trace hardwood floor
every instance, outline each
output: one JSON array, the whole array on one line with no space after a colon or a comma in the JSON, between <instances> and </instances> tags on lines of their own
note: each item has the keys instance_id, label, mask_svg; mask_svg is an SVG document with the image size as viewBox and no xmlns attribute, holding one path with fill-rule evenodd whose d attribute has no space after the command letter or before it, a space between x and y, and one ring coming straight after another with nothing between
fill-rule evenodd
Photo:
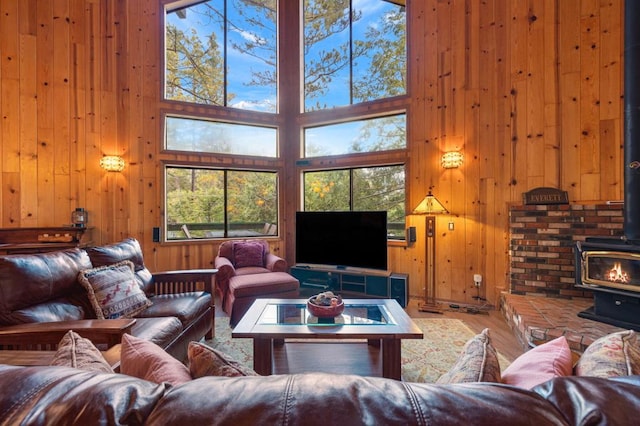
<instances>
[{"instance_id":1,"label":"hardwood floor","mask_svg":"<svg viewBox=\"0 0 640 426\"><path fill-rule=\"evenodd\" d=\"M512 361L525 351L525 344L519 340L514 332L507 323L502 313L498 310L493 310L475 314L465 312L465 309L455 309L449 308L444 305L438 305L444 309L442 314L422 312L418 310L419 300L411 300L405 310L411 318L452 318L462 320L470 329L479 334L485 327L490 329L491 342L498 352L502 354L507 360Z\"/></svg>"}]
</instances>

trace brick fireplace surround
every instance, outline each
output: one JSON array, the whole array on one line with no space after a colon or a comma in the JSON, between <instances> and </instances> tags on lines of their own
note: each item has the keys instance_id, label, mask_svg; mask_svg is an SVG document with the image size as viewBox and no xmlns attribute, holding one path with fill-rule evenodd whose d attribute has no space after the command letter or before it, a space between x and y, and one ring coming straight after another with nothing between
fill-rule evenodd
<instances>
[{"instance_id":1,"label":"brick fireplace surround","mask_svg":"<svg viewBox=\"0 0 640 426\"><path fill-rule=\"evenodd\" d=\"M515 205L510 207L510 291L501 298L501 309L507 321L524 343L533 340L550 340L561 335L566 336L572 349L581 351L598 337L621 329L604 323L578 318L577 313L593 304L593 296L590 291L575 288L575 267L574 246L577 241L583 241L588 237L619 237L623 235L623 212L621 203L576 204L558 205Z\"/></svg>"},{"instance_id":2,"label":"brick fireplace surround","mask_svg":"<svg viewBox=\"0 0 640 426\"><path fill-rule=\"evenodd\" d=\"M575 269L574 246L577 241L583 241L588 237L619 237L623 235L623 216L622 203L606 204L521 205L510 207L510 291L514 294L564 298L582 297L592 298L591 292L575 288Z\"/></svg>"}]
</instances>

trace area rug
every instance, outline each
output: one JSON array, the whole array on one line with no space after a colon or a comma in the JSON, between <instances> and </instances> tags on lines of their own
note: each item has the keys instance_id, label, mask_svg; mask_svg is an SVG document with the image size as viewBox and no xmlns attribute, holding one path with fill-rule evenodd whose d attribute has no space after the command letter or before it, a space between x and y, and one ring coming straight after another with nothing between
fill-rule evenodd
<instances>
[{"instance_id":1,"label":"area rug","mask_svg":"<svg viewBox=\"0 0 640 426\"><path fill-rule=\"evenodd\" d=\"M404 381L415 382L433 383L453 366L461 352L464 344L476 334L459 319L431 319L419 318L412 320L420 327L424 335L423 339L408 339L402 341L402 377ZM216 317L215 339L204 341L208 345L223 352L233 359L250 368L254 367L252 358L253 348L252 339L246 339L232 338L227 317ZM503 356L499 355L501 370L510 364Z\"/></svg>"}]
</instances>

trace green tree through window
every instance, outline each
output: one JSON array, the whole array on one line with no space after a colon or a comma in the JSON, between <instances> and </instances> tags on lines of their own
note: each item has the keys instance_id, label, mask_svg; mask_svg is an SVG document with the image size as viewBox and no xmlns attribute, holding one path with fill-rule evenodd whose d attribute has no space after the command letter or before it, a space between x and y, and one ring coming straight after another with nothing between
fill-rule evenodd
<instances>
[{"instance_id":1,"label":"green tree through window","mask_svg":"<svg viewBox=\"0 0 640 426\"><path fill-rule=\"evenodd\" d=\"M177 166L167 166L165 175L167 200L167 239L244 237L259 236L272 232L265 228L264 224L277 225L277 176L275 172L263 172L181 167Z\"/></svg>"}]
</instances>

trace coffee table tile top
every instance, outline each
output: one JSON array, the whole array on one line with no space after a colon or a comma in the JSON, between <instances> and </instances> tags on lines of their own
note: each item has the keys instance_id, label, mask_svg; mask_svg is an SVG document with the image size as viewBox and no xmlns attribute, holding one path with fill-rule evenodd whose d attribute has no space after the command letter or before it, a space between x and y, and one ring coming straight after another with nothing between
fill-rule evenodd
<instances>
[{"instance_id":1,"label":"coffee table tile top","mask_svg":"<svg viewBox=\"0 0 640 426\"><path fill-rule=\"evenodd\" d=\"M321 320L308 314L306 310L306 299L257 299L232 331L232 337L241 338L321 338L344 339L354 338L375 339L421 339L423 335L421 330L409 317L395 299L344 299L345 310L341 316L334 319Z\"/></svg>"},{"instance_id":2,"label":"coffee table tile top","mask_svg":"<svg viewBox=\"0 0 640 426\"><path fill-rule=\"evenodd\" d=\"M256 324L269 325L305 325L322 327L323 326L333 326L342 324L363 325L383 325L387 324L396 325L397 323L385 305L375 304L355 304L347 300L345 303L345 309L343 313L333 318L318 318L309 313L307 309L306 303L267 303Z\"/></svg>"}]
</instances>

